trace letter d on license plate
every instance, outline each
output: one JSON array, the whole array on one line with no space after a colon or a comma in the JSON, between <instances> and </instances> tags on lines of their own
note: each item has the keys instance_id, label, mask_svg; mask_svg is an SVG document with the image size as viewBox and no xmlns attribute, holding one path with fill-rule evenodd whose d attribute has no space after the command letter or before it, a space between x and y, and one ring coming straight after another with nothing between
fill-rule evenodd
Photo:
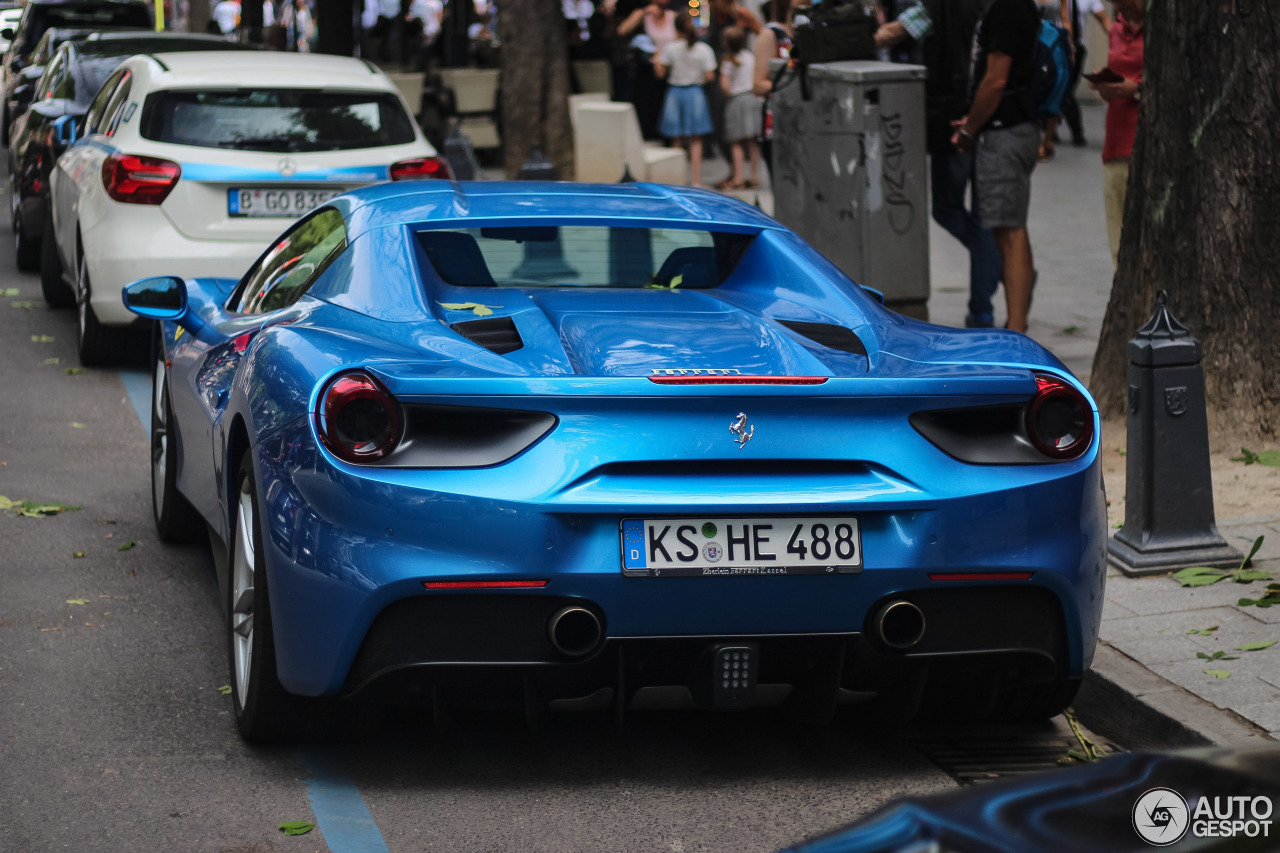
<instances>
[{"instance_id":1,"label":"letter d on license plate","mask_svg":"<svg viewBox=\"0 0 1280 853\"><path fill-rule=\"evenodd\" d=\"M726 576L857 573L863 569L859 525L854 516L810 518L701 518L625 519L620 523L623 573L636 576Z\"/></svg>"}]
</instances>

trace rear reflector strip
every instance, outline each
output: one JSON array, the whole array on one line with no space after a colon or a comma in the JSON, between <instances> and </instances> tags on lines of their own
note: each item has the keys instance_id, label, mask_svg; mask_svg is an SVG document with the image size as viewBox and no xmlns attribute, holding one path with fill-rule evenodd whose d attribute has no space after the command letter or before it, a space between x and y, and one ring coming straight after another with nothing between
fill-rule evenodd
<instances>
[{"instance_id":1,"label":"rear reflector strip","mask_svg":"<svg viewBox=\"0 0 1280 853\"><path fill-rule=\"evenodd\" d=\"M1033 576L1034 572L975 572L973 573L930 573L929 578L933 581L989 581L1012 580L1028 580Z\"/></svg>"},{"instance_id":2,"label":"rear reflector strip","mask_svg":"<svg viewBox=\"0 0 1280 853\"><path fill-rule=\"evenodd\" d=\"M508 580L501 581L423 581L424 587L431 590L471 589L507 589L542 588L547 585L548 580Z\"/></svg>"},{"instance_id":3,"label":"rear reflector strip","mask_svg":"<svg viewBox=\"0 0 1280 853\"><path fill-rule=\"evenodd\" d=\"M824 384L829 377L809 376L788 376L714 375L712 376L652 376L648 377L651 382L664 385L773 385L808 386Z\"/></svg>"}]
</instances>

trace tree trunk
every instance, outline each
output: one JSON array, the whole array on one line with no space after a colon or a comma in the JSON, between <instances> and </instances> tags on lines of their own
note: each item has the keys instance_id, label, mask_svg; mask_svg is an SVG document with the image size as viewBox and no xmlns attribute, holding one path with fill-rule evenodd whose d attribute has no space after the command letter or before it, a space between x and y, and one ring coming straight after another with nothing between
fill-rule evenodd
<instances>
[{"instance_id":1,"label":"tree trunk","mask_svg":"<svg viewBox=\"0 0 1280 853\"><path fill-rule=\"evenodd\" d=\"M539 148L554 165L561 180L573 180L573 144L568 105L569 83L564 19L560 0L502 0L500 7L502 112L505 167L508 178L514 178L534 147Z\"/></svg>"},{"instance_id":2,"label":"tree trunk","mask_svg":"<svg viewBox=\"0 0 1280 853\"><path fill-rule=\"evenodd\" d=\"M1280 7L1275 0L1146 0L1145 66L1138 136L1131 165L1119 262L1094 362L1091 385L1105 417L1124 415L1127 383L1126 343L1154 309L1156 290L1169 290L1171 310L1203 344L1210 428L1219 439L1273 439L1280 433L1280 336L1275 328L1280 314L1280 109Z\"/></svg>"}]
</instances>

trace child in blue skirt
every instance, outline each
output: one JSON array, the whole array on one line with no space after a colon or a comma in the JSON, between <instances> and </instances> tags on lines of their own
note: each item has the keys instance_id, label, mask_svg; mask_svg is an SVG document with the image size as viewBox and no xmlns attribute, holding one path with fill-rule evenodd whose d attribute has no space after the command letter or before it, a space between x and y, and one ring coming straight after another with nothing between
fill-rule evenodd
<instances>
[{"instance_id":1,"label":"child in blue skirt","mask_svg":"<svg viewBox=\"0 0 1280 853\"><path fill-rule=\"evenodd\" d=\"M693 21L687 14L681 13L676 18L677 39L666 46L654 61L655 72L659 78L665 78L669 84L659 128L660 133L686 148L690 159L691 181L692 186L701 186L702 135L712 132L712 122L703 86L715 78L716 62L711 46L698 40Z\"/></svg>"}]
</instances>

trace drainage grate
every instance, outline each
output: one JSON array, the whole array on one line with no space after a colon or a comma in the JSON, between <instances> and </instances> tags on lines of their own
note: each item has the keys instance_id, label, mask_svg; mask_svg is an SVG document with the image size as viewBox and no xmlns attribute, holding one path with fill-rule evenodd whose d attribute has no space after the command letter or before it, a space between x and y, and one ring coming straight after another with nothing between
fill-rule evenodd
<instances>
[{"instance_id":1,"label":"drainage grate","mask_svg":"<svg viewBox=\"0 0 1280 853\"><path fill-rule=\"evenodd\" d=\"M908 734L907 741L962 785L981 783L1004 777L1020 775L1059 768L1058 760L1066 756L1069 750L1081 751L1081 746L1064 717L1059 716L1050 721L1037 724L962 727L943 731L921 729ZM1084 734L1094 744L1112 754L1121 751L1115 744L1086 730Z\"/></svg>"}]
</instances>

